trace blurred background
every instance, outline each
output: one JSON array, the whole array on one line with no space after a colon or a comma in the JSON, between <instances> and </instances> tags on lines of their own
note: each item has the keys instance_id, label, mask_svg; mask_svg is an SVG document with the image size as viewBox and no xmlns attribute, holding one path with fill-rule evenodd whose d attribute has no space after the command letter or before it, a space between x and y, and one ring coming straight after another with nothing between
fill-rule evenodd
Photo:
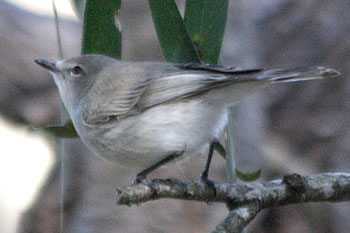
<instances>
[{"instance_id":1,"label":"blurred background","mask_svg":"<svg viewBox=\"0 0 350 233\"><path fill-rule=\"evenodd\" d=\"M102 232L209 232L228 214L225 205L190 202L174 200L162 200L129 207L116 205L116 186L130 184L139 170L121 168L105 162L91 154L78 139L65 139L64 157L60 151L56 139L37 131L31 130L29 126L38 127L60 123L60 103L58 94L50 75L32 62L34 58L57 59L58 50L51 1L8 1L0 0L0 214L0 231L5 233L20 232ZM313 174L323 172L350 172L350 142L350 82L348 76L350 72L350 6L347 0L323 1L238 0L231 1L221 59L223 64L232 65L243 68L264 68L314 66L327 66L338 70L344 75L339 79L275 85L247 98L234 108L237 168L249 172L262 168L262 176L257 182L280 178L287 173ZM272 208L265 210L249 225L247 232L346 233L350 227L350 203L316 203ZM146 1L122 1L123 59L135 61L162 61L163 59L153 26L150 11ZM63 46L65 57L80 55L81 25L70 7L69 0L57 0ZM197 179L205 164L206 156L197 156L185 162L157 170L150 177L174 177L191 180ZM216 155L210 176L218 182L226 182L225 162ZM177 1L179 7L183 10L184 1Z\"/></svg>"}]
</instances>

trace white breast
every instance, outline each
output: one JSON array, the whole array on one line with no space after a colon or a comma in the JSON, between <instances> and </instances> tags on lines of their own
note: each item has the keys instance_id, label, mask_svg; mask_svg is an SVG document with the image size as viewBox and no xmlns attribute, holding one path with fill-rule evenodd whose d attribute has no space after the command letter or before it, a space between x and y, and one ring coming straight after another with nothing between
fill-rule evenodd
<instances>
[{"instance_id":1,"label":"white breast","mask_svg":"<svg viewBox=\"0 0 350 233\"><path fill-rule=\"evenodd\" d=\"M99 141L96 137L92 140L104 142L104 149L95 147L95 151L103 157L116 162L121 165L125 166L146 168L154 164L172 153L184 151L183 158L197 153L202 152L203 147L209 143L215 138L217 138L220 132L225 125L227 119L226 108L216 106L212 106L197 99L191 99L185 102L178 102L160 105L150 109L139 115L127 118L120 121L112 128L103 134Z\"/></svg>"}]
</instances>

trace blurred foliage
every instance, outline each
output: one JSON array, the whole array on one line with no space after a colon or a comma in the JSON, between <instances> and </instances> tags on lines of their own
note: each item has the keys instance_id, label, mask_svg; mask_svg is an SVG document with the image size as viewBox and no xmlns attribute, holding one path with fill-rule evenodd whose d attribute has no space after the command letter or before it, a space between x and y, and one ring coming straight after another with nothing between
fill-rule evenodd
<instances>
[{"instance_id":1,"label":"blurred foliage","mask_svg":"<svg viewBox=\"0 0 350 233\"><path fill-rule=\"evenodd\" d=\"M153 20L159 41L166 61L180 63L194 63L203 62L213 64L217 64L221 49L225 29L228 5L228 0L213 1L209 0L186 0L184 20L181 16L177 6L174 0L148 0L152 13Z\"/></svg>"},{"instance_id":2,"label":"blurred foliage","mask_svg":"<svg viewBox=\"0 0 350 233\"><path fill-rule=\"evenodd\" d=\"M71 0L71 4L74 11L77 17L82 21L83 21L84 16L85 0Z\"/></svg>"},{"instance_id":3,"label":"blurred foliage","mask_svg":"<svg viewBox=\"0 0 350 233\"><path fill-rule=\"evenodd\" d=\"M44 131L57 137L66 138L74 138L78 137L77 133L76 133L75 129L71 120L69 120L62 126L56 126L46 127L45 126Z\"/></svg>"},{"instance_id":4,"label":"blurred foliage","mask_svg":"<svg viewBox=\"0 0 350 233\"><path fill-rule=\"evenodd\" d=\"M225 30L227 15L228 4L228 0L221 0L217 1L207 0L187 0L186 3L184 22L194 44L197 50L198 54L200 58L203 62L217 65L220 53Z\"/></svg>"},{"instance_id":5,"label":"blurred foliage","mask_svg":"<svg viewBox=\"0 0 350 233\"><path fill-rule=\"evenodd\" d=\"M235 169L236 175L239 179L243 181L250 182L257 180L259 177L260 179L261 173L261 169L258 170L254 172L243 172L239 170L237 168Z\"/></svg>"},{"instance_id":6,"label":"blurred foliage","mask_svg":"<svg viewBox=\"0 0 350 233\"><path fill-rule=\"evenodd\" d=\"M118 23L120 15L121 0L87 0L85 5L83 27L82 45L81 52L83 54L100 54L116 58L117 59L121 59L121 30L122 29L118 28L119 23Z\"/></svg>"},{"instance_id":7,"label":"blurred foliage","mask_svg":"<svg viewBox=\"0 0 350 233\"><path fill-rule=\"evenodd\" d=\"M149 0L149 5L152 12L152 16L154 24L161 47L166 61L170 62L179 63L197 63L201 61L197 55L196 50L191 40L177 6L174 0Z\"/></svg>"},{"instance_id":8,"label":"blurred foliage","mask_svg":"<svg viewBox=\"0 0 350 233\"><path fill-rule=\"evenodd\" d=\"M52 0L52 4L53 8L55 23L56 32L58 47L59 55L58 55L60 59L63 59L64 55L63 57L63 49L61 40L61 36L59 26L59 19L56 7L55 0Z\"/></svg>"}]
</instances>

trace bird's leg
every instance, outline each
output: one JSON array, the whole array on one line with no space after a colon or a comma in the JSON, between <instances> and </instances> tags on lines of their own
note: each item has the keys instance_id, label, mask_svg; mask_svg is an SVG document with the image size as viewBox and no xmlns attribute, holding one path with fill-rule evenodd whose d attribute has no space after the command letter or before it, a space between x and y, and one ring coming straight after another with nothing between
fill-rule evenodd
<instances>
[{"instance_id":1,"label":"bird's leg","mask_svg":"<svg viewBox=\"0 0 350 233\"><path fill-rule=\"evenodd\" d=\"M208 156L206 163L205 170L202 172L201 177L201 181L206 183L208 185L213 188L214 192L216 192L215 190L215 186L213 181L209 180L208 176L209 172L209 170L210 166L214 151L215 145L217 144L217 140L215 140L211 142L210 145Z\"/></svg>"},{"instance_id":2,"label":"bird's leg","mask_svg":"<svg viewBox=\"0 0 350 233\"><path fill-rule=\"evenodd\" d=\"M208 178L209 170L213 154L216 141L216 140L212 142L211 141L209 151L205 167L205 169L202 173L201 176L201 180L205 181L209 180Z\"/></svg>"},{"instance_id":3,"label":"bird's leg","mask_svg":"<svg viewBox=\"0 0 350 233\"><path fill-rule=\"evenodd\" d=\"M167 163L174 160L182 155L183 155L184 151L180 151L182 152L176 152L166 157L155 164L137 174L136 178L134 182L135 183L139 183L143 180L145 180L147 175L158 168Z\"/></svg>"}]
</instances>

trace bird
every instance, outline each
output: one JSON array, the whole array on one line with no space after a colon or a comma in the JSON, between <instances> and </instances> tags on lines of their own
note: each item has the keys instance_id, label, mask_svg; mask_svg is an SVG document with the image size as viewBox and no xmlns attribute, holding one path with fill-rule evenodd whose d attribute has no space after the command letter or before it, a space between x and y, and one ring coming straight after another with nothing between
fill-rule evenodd
<instances>
[{"instance_id":1,"label":"bird","mask_svg":"<svg viewBox=\"0 0 350 233\"><path fill-rule=\"evenodd\" d=\"M159 167L172 161L177 161L202 152L209 146L209 152L205 168L201 175L201 180L209 182L208 173L215 145L227 122L228 108L237 103L245 97L271 84L278 83L310 80L336 77L341 74L333 69L322 67L283 69L240 69L230 66L222 66L198 63L177 64L160 62L136 62L122 61L107 56L95 54L89 54L54 62L41 59L34 60L37 64L50 71L58 88L60 96L69 114L75 128L82 141L93 152L104 159L126 167L136 167L141 170L136 176L135 183L139 183L146 179L147 175Z\"/></svg>"}]
</instances>

